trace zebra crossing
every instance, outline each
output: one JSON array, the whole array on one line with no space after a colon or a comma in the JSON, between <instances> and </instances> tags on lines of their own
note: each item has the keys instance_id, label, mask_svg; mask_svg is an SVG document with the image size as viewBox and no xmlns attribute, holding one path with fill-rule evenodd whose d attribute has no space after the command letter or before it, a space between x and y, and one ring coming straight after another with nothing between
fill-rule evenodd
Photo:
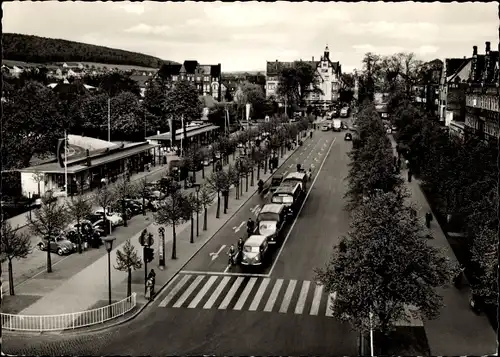
<instances>
[{"instance_id":1,"label":"zebra crossing","mask_svg":"<svg viewBox=\"0 0 500 357\"><path fill-rule=\"evenodd\" d=\"M244 276L232 276L201 274L178 274L167 289L166 294L158 306L164 308L210 309L261 312L272 312L286 314L333 317L333 313L330 307L335 303L336 293L329 294L325 291L323 286L313 281L301 280ZM403 326L423 326L422 320L414 318L408 311L408 321L402 321L396 325Z\"/></svg>"}]
</instances>

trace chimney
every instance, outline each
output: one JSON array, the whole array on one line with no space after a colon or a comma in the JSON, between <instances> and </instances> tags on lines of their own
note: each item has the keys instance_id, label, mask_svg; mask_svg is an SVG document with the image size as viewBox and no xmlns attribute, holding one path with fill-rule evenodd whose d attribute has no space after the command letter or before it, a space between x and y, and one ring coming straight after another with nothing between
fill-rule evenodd
<instances>
[{"instance_id":1,"label":"chimney","mask_svg":"<svg viewBox=\"0 0 500 357\"><path fill-rule=\"evenodd\" d=\"M477 46L473 46L473 57L477 57L477 49L478 47Z\"/></svg>"},{"instance_id":2,"label":"chimney","mask_svg":"<svg viewBox=\"0 0 500 357\"><path fill-rule=\"evenodd\" d=\"M490 53L490 47L491 43L488 41L486 42L485 43L486 46L485 51L486 55L489 55Z\"/></svg>"}]
</instances>

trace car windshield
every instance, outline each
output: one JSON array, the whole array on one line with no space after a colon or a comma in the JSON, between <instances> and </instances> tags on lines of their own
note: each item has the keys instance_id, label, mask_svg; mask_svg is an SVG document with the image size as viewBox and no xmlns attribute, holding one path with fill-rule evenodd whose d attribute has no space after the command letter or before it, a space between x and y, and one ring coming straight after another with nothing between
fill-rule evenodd
<instances>
[{"instance_id":1,"label":"car windshield","mask_svg":"<svg viewBox=\"0 0 500 357\"><path fill-rule=\"evenodd\" d=\"M260 213L258 217L258 220L261 221L276 221L279 219L279 215L275 213L267 212L263 213Z\"/></svg>"},{"instance_id":2,"label":"car windshield","mask_svg":"<svg viewBox=\"0 0 500 357\"><path fill-rule=\"evenodd\" d=\"M253 246L245 245L243 249L245 251L243 252L252 253L258 253L259 251L259 247L255 246Z\"/></svg>"}]
</instances>

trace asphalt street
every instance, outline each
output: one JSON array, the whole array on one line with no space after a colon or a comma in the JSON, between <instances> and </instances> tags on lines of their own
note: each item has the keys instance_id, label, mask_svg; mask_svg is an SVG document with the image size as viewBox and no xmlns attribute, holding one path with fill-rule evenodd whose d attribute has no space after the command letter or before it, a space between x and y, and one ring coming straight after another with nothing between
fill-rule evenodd
<instances>
[{"instance_id":1,"label":"asphalt street","mask_svg":"<svg viewBox=\"0 0 500 357\"><path fill-rule=\"evenodd\" d=\"M267 276L284 240L291 228L291 223L285 228L276 244L270 246L270 254L262 266L254 267L229 266L227 252L231 244L236 244L239 237L246 238L246 222L250 218L255 220L263 205L270 202L272 195L268 194L263 196L256 194L245 203L240 209L186 266L183 271L188 272L221 273L238 274L243 273ZM331 132L324 133L316 130L313 140L308 140L273 174L286 176L287 173L296 171L296 165L300 163L306 170L313 166L313 183L320 166L333 144L333 140L336 136ZM229 198L234 199L234 196Z\"/></svg>"}]
</instances>

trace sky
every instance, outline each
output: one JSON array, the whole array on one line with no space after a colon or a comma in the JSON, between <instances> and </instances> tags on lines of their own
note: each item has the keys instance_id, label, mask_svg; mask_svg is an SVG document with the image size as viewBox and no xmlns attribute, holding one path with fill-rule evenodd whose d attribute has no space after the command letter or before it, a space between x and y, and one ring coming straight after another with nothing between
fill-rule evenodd
<instances>
[{"instance_id":1,"label":"sky","mask_svg":"<svg viewBox=\"0 0 500 357\"><path fill-rule=\"evenodd\" d=\"M323 53L325 46L329 46L331 60L340 62L343 72L350 72L355 68L360 69L364 53L372 52L384 55L400 52L413 52L424 61L440 58L471 56L473 45L477 45L480 53L484 53L485 42L490 41L494 50L498 45L498 3L424 3L408 2L402 3L278 2L212 3L194 2L50 2L3 2L3 31L70 40L138 52L181 63L185 60L196 60L202 64L222 64L222 71L265 71L266 61L285 61L318 59Z\"/></svg>"}]
</instances>

